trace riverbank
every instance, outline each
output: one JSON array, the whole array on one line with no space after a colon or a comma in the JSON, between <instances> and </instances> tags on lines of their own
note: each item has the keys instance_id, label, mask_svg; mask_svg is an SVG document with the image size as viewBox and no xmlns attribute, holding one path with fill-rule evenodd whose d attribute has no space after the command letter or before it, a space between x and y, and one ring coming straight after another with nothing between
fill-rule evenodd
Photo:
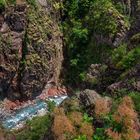
<instances>
[{"instance_id":1,"label":"riverbank","mask_svg":"<svg viewBox=\"0 0 140 140\"><path fill-rule=\"evenodd\" d=\"M18 129L23 127L26 121L27 120L31 120L33 117L45 115L48 111L47 101L51 101L55 102L56 106L57 106L62 103L61 102L67 98L67 93L65 88L53 86L50 84L48 84L44 89L41 94L34 99L35 100L30 100L21 102L17 100L18 101L14 101L14 102L7 99L5 99L2 103L1 101L0 114L0 120L5 128L8 129Z\"/></svg>"}]
</instances>

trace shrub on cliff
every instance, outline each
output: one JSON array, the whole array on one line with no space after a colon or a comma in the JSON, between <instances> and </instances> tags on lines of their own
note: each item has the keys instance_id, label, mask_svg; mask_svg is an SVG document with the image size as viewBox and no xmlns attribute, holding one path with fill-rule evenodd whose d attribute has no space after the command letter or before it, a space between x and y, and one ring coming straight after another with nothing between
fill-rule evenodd
<instances>
[{"instance_id":1,"label":"shrub on cliff","mask_svg":"<svg viewBox=\"0 0 140 140\"><path fill-rule=\"evenodd\" d=\"M27 3L35 7L36 7L36 0L27 0Z\"/></svg>"},{"instance_id":2,"label":"shrub on cliff","mask_svg":"<svg viewBox=\"0 0 140 140\"><path fill-rule=\"evenodd\" d=\"M64 112L63 108L56 108L54 111L54 119L51 130L52 132L53 138L59 140L70 140L75 136L76 132L76 131L72 123L67 117Z\"/></svg>"},{"instance_id":3,"label":"shrub on cliff","mask_svg":"<svg viewBox=\"0 0 140 140\"><path fill-rule=\"evenodd\" d=\"M117 129L114 127L107 129L107 131L106 131L108 136L114 140L122 140L120 139L129 140L138 140L140 137L140 125L137 114L134 109L134 106L131 98L127 96L123 98L121 103L119 105L117 111L113 114L113 118L116 123L116 124L120 124L121 127L117 128Z\"/></svg>"},{"instance_id":4,"label":"shrub on cliff","mask_svg":"<svg viewBox=\"0 0 140 140\"><path fill-rule=\"evenodd\" d=\"M134 66L139 62L140 56L140 47L138 46L130 50L128 50L128 46L125 44L120 45L118 48L117 48L112 51L112 61L114 65L118 68L124 69L128 69Z\"/></svg>"},{"instance_id":5,"label":"shrub on cliff","mask_svg":"<svg viewBox=\"0 0 140 140\"><path fill-rule=\"evenodd\" d=\"M140 96L139 92L130 92L129 95L132 99L134 103L135 106L134 106L139 115L139 119L140 117Z\"/></svg>"},{"instance_id":6,"label":"shrub on cliff","mask_svg":"<svg viewBox=\"0 0 140 140\"><path fill-rule=\"evenodd\" d=\"M63 108L56 108L54 111L54 118L53 123L51 129L52 134L51 134L53 137L53 139L62 140L66 140L83 139L83 135L86 140L92 140L92 137L94 133L92 124L88 122L85 122L84 119L83 114L80 112L75 111L67 113L66 115Z\"/></svg>"},{"instance_id":7,"label":"shrub on cliff","mask_svg":"<svg viewBox=\"0 0 140 140\"><path fill-rule=\"evenodd\" d=\"M65 51L67 58L67 64L68 73L67 77L69 83L72 83L72 85L79 84L85 77L84 73L91 64L98 63L102 63L108 55L110 52L111 48L109 47L110 45L109 40L113 40L113 37L114 39L117 32L118 32L119 28L118 18L122 20L125 25L127 23L126 22L124 18L117 10L113 4L111 0L97 0L91 1L93 0L68 1L68 0L64 2L64 17L63 28L64 32L65 40L64 40L67 46L66 53Z\"/></svg>"},{"instance_id":8,"label":"shrub on cliff","mask_svg":"<svg viewBox=\"0 0 140 140\"><path fill-rule=\"evenodd\" d=\"M6 5L6 1L5 0L1 0L0 3L0 11L1 13L4 9Z\"/></svg>"},{"instance_id":9,"label":"shrub on cliff","mask_svg":"<svg viewBox=\"0 0 140 140\"><path fill-rule=\"evenodd\" d=\"M38 140L44 137L44 135L48 132L48 128L49 128L51 123L51 119L50 115L44 115L46 116L38 117L37 117L30 121L28 121L24 129L23 130L23 131L17 133L17 132L15 133L17 140Z\"/></svg>"},{"instance_id":10,"label":"shrub on cliff","mask_svg":"<svg viewBox=\"0 0 140 140\"><path fill-rule=\"evenodd\" d=\"M96 118L101 118L107 115L110 111L110 106L108 102L103 98L99 99L97 99L95 103L95 114Z\"/></svg>"},{"instance_id":11,"label":"shrub on cliff","mask_svg":"<svg viewBox=\"0 0 140 140\"><path fill-rule=\"evenodd\" d=\"M93 123L95 127L94 135L93 136L93 140L99 140L97 139L104 140L138 140L140 136L140 121L139 123L137 112L135 111L135 107L132 100L129 96L126 96L122 98L122 99L114 101L113 104L112 109L109 114L106 114L99 118L99 117L94 116ZM100 108L102 108L103 107L97 106ZM132 97L132 94L131 95Z\"/></svg>"}]
</instances>

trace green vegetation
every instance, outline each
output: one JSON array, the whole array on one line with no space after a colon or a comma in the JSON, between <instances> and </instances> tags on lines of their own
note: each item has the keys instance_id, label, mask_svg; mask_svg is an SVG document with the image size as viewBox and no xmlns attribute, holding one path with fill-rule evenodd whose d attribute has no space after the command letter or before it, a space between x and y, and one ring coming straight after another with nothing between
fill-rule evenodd
<instances>
[{"instance_id":1,"label":"green vegetation","mask_svg":"<svg viewBox=\"0 0 140 140\"><path fill-rule=\"evenodd\" d=\"M122 67L126 69L130 68L136 65L140 59L140 48L138 45L138 47L128 52L127 51L127 55L125 55L122 59L117 65L118 67Z\"/></svg>"},{"instance_id":2,"label":"green vegetation","mask_svg":"<svg viewBox=\"0 0 140 140\"><path fill-rule=\"evenodd\" d=\"M133 139L138 139L138 137L140 136L136 135L140 133L134 128L132 127L134 126L136 122L132 124L131 125L130 121L137 119L138 116L137 115L134 109L133 102L134 100L134 104L136 104L139 99L137 97L139 96L135 93L130 93L130 95L132 98L131 100L131 98L127 96L123 97L118 101L119 100L113 102L113 105L110 113L102 118L101 120L103 124L103 126L98 128L98 127L96 128L93 136L93 140L116 140L114 139L121 140ZM94 118L95 120L98 118ZM133 98L133 101L132 100Z\"/></svg>"},{"instance_id":3,"label":"green vegetation","mask_svg":"<svg viewBox=\"0 0 140 140\"><path fill-rule=\"evenodd\" d=\"M1 0L0 3L0 11L1 11L5 8L6 2L5 0Z\"/></svg>"},{"instance_id":4,"label":"green vegetation","mask_svg":"<svg viewBox=\"0 0 140 140\"><path fill-rule=\"evenodd\" d=\"M125 55L126 55L127 51L127 45L125 44L120 45L118 48L117 48L112 51L112 57L111 58L114 64L118 63L121 59L122 60Z\"/></svg>"},{"instance_id":5,"label":"green vegetation","mask_svg":"<svg viewBox=\"0 0 140 140\"><path fill-rule=\"evenodd\" d=\"M110 92L113 92L112 97L113 103L109 103L109 108L106 104L106 100L103 98L92 104L94 108L85 110L77 97L71 98L64 103L61 107L55 108L55 102L48 102L48 109L49 113L45 116L37 117L32 120L27 122L24 129L19 132L14 132L18 140L41 140L48 132L54 134L54 137L60 139L65 138L69 140L128 140L137 139L138 135L135 126L140 115L140 93L135 91L130 91L132 86L133 89L137 77L130 73L140 61L140 46L139 42L140 36L140 32L132 36L129 43L124 40L117 46L113 46L113 42L128 27L129 27L130 13L129 5L124 4L110 0L67 0L62 3L54 2L51 6L62 14L62 23L61 27L63 31L65 63L64 66L66 68L65 83L71 87L81 87L82 84L89 88L88 84L92 83L91 89L94 87L100 93L104 92L105 96L109 86L115 83L122 83L122 87L119 85L115 85ZM24 69L29 72L34 70L28 68L34 65L37 69L40 67L48 68L48 62L53 63L53 59L50 58L53 53L57 56L57 53L53 46L56 45L49 42L57 32L55 29L54 30L54 35L50 29L55 28L53 22L57 22L50 18L57 15L55 15L55 11L50 11L47 13L41 6L37 5L36 0L27 0L27 4L29 4L29 8L27 10L27 17L28 23L23 40L22 57L20 64L19 71L21 74ZM101 69L93 70L93 79L91 69L91 78L86 85L87 70L91 64L101 64ZM0 11L4 9L7 6L16 4L16 0L0 0ZM12 43L10 35L5 45L10 48ZM126 78L128 74L132 75L130 78ZM4 45L2 41L0 41L0 45ZM126 81L126 86L122 82ZM45 48L44 53L41 51ZM129 84L130 88L126 88ZM95 87L99 84L100 87ZM30 51L27 49L31 47ZM120 29L123 25L124 28ZM35 65L37 63L40 65Z\"/></svg>"},{"instance_id":6,"label":"green vegetation","mask_svg":"<svg viewBox=\"0 0 140 140\"><path fill-rule=\"evenodd\" d=\"M84 117L83 117L85 122L90 123L93 121L93 118L87 115L89 114L85 113L84 112Z\"/></svg>"},{"instance_id":7,"label":"green vegetation","mask_svg":"<svg viewBox=\"0 0 140 140\"><path fill-rule=\"evenodd\" d=\"M27 3L35 7L38 6L36 4L36 0L27 0Z\"/></svg>"},{"instance_id":8,"label":"green vegetation","mask_svg":"<svg viewBox=\"0 0 140 140\"><path fill-rule=\"evenodd\" d=\"M47 115L39 117L36 117L32 119L34 120L27 121L25 127L27 128L25 129L24 129L17 133L16 131L15 133L17 140L39 140L43 138L45 134L47 134L50 127L52 123L52 120L51 111L52 113L55 107L55 103L50 101L47 102L48 106L48 111L49 111Z\"/></svg>"},{"instance_id":9,"label":"green vegetation","mask_svg":"<svg viewBox=\"0 0 140 140\"><path fill-rule=\"evenodd\" d=\"M49 112L52 112L54 109L56 105L54 101L47 101L48 109Z\"/></svg>"},{"instance_id":10,"label":"green vegetation","mask_svg":"<svg viewBox=\"0 0 140 140\"><path fill-rule=\"evenodd\" d=\"M33 40L35 43L35 47L36 47L41 43L45 43L48 38L48 36L50 32L49 24L52 22L50 18L46 13L44 9L38 6L36 6L36 2L30 1L29 0L30 8L28 9L27 16L29 23L27 31L27 33L28 37L27 35L29 41L27 42L32 43Z\"/></svg>"},{"instance_id":11,"label":"green vegetation","mask_svg":"<svg viewBox=\"0 0 140 140\"><path fill-rule=\"evenodd\" d=\"M105 132L105 128L96 128L95 135L94 133L93 140L108 140L110 139L106 136Z\"/></svg>"},{"instance_id":12,"label":"green vegetation","mask_svg":"<svg viewBox=\"0 0 140 140\"><path fill-rule=\"evenodd\" d=\"M139 92L130 92L128 95L131 97L134 103L136 111L139 113L139 119L140 117L140 96Z\"/></svg>"},{"instance_id":13,"label":"green vegetation","mask_svg":"<svg viewBox=\"0 0 140 140\"><path fill-rule=\"evenodd\" d=\"M85 135L81 135L76 138L73 140L87 140L86 136Z\"/></svg>"},{"instance_id":14,"label":"green vegetation","mask_svg":"<svg viewBox=\"0 0 140 140\"><path fill-rule=\"evenodd\" d=\"M16 4L16 0L6 0L8 4Z\"/></svg>"},{"instance_id":15,"label":"green vegetation","mask_svg":"<svg viewBox=\"0 0 140 140\"><path fill-rule=\"evenodd\" d=\"M27 122L26 127L27 128L22 131L18 133L17 132L16 138L17 136L17 140L38 140L42 138L47 132L51 124L51 119L50 115L44 115L46 116L38 117L37 117L32 120Z\"/></svg>"},{"instance_id":16,"label":"green vegetation","mask_svg":"<svg viewBox=\"0 0 140 140\"><path fill-rule=\"evenodd\" d=\"M47 134L50 127L52 123L52 118L51 113L54 109L55 107L55 103L50 101L47 102L48 106L48 111L49 111L47 115L39 117L36 117L32 119L34 120L27 121L26 126L25 125L26 129L23 129L23 131L17 133L15 132L17 140L38 140L42 138L43 138L44 135Z\"/></svg>"},{"instance_id":17,"label":"green vegetation","mask_svg":"<svg viewBox=\"0 0 140 140\"><path fill-rule=\"evenodd\" d=\"M118 11L114 6L111 0L82 0L78 1L75 0L71 1L65 1L64 4L65 21L63 23L63 29L65 38L65 42L67 47L66 51L67 59L66 58L68 69L67 82L73 85L80 83L80 81L84 80L84 74L90 64L98 63L102 63L108 56L110 53L111 48L109 44L98 41L102 38L113 38L117 32L118 31L118 27L117 18L120 17L124 20L125 26L127 26L127 22L125 19Z\"/></svg>"},{"instance_id":18,"label":"green vegetation","mask_svg":"<svg viewBox=\"0 0 140 140\"><path fill-rule=\"evenodd\" d=\"M124 44L122 45L117 48L113 50L112 55L112 60L114 64L115 64L117 68L126 69L132 68L134 66L139 62L140 58L140 48L138 45L136 48L129 50L127 50L127 46L128 45Z\"/></svg>"}]
</instances>

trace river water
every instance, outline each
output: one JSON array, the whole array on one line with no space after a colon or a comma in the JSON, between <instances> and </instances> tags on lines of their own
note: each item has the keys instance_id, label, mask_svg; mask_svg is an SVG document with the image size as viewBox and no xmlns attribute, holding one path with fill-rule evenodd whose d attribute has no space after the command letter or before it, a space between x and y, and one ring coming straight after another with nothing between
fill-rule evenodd
<instances>
[{"instance_id":1,"label":"river water","mask_svg":"<svg viewBox=\"0 0 140 140\"><path fill-rule=\"evenodd\" d=\"M2 121L3 126L7 129L17 129L23 126L23 125L27 120L31 119L36 116L42 115L42 113L45 114L47 113L47 103L45 101L37 99L38 100L33 101L36 103L33 104L18 110L12 115L10 117L6 117L6 119ZM66 96L61 96L57 97L50 98L47 100L54 101L56 103L56 107L57 106L62 103L62 101L66 99L68 97Z\"/></svg>"}]
</instances>

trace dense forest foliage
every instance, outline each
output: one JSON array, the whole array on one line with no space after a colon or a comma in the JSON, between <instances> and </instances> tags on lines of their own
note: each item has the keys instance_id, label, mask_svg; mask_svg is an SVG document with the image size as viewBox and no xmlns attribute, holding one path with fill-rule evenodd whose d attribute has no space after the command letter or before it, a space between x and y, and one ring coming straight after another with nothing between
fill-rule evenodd
<instances>
[{"instance_id":1,"label":"dense forest foliage","mask_svg":"<svg viewBox=\"0 0 140 140\"><path fill-rule=\"evenodd\" d=\"M125 69L129 68L136 63L139 58L139 44L137 44L137 47L129 49L127 42L119 42L117 49L115 46L115 41L117 34L120 30L120 28L129 29L131 23L134 17L130 17L130 8L120 2L116 2L111 0L82 0L78 1L74 0L72 1L64 1L64 10L63 8L64 16L63 28L64 30L64 37L67 49L66 48L66 52L67 58L66 63L68 63L69 72L68 73L68 81L74 85L83 80L84 80L87 69L91 64L102 63L108 63L106 59L111 59L112 63L117 66ZM121 21L123 25L119 25Z\"/></svg>"}]
</instances>

